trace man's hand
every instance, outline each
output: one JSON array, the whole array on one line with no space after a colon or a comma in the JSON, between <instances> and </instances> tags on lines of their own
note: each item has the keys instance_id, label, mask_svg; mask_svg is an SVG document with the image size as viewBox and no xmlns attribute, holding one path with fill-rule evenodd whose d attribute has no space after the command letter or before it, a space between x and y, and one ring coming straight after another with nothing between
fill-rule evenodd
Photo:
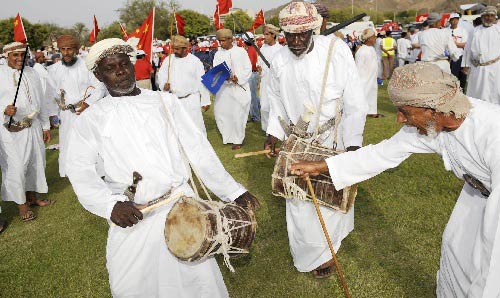
<instances>
[{"instance_id":1,"label":"man's hand","mask_svg":"<svg viewBox=\"0 0 500 298\"><path fill-rule=\"evenodd\" d=\"M292 164L290 169L292 175L297 175L301 177L301 178L305 178L311 176L317 176L322 173L328 172L328 167L326 161L322 160L324 161L300 161L296 163Z\"/></svg>"},{"instance_id":2,"label":"man's hand","mask_svg":"<svg viewBox=\"0 0 500 298\"><path fill-rule=\"evenodd\" d=\"M207 106L202 106L202 110L203 112L207 112L209 110L210 106L211 105L205 105Z\"/></svg>"},{"instance_id":3,"label":"man's hand","mask_svg":"<svg viewBox=\"0 0 500 298\"><path fill-rule=\"evenodd\" d=\"M117 225L123 228L130 227L138 223L138 221L143 219L143 215L140 210L135 207L133 202L128 201L122 202L118 201L115 205L112 211L110 220Z\"/></svg>"},{"instance_id":4,"label":"man's hand","mask_svg":"<svg viewBox=\"0 0 500 298\"><path fill-rule=\"evenodd\" d=\"M170 83L165 83L163 89L165 91L170 91Z\"/></svg>"},{"instance_id":5,"label":"man's hand","mask_svg":"<svg viewBox=\"0 0 500 298\"><path fill-rule=\"evenodd\" d=\"M241 207L245 208L246 209L250 209L254 211L259 208L261 207L260 203L257 198L247 191L237 198L234 202Z\"/></svg>"},{"instance_id":6,"label":"man's hand","mask_svg":"<svg viewBox=\"0 0 500 298\"><path fill-rule=\"evenodd\" d=\"M271 152L268 154L265 155L269 158L278 156L277 155L276 148L277 141L278 143L278 138L274 137L276 136L268 135L264 144L264 150L269 149Z\"/></svg>"},{"instance_id":7,"label":"man's hand","mask_svg":"<svg viewBox=\"0 0 500 298\"><path fill-rule=\"evenodd\" d=\"M77 109L76 110L76 115L80 115L83 111L87 109L89 106L86 102L82 102L81 106Z\"/></svg>"},{"instance_id":8,"label":"man's hand","mask_svg":"<svg viewBox=\"0 0 500 298\"><path fill-rule=\"evenodd\" d=\"M49 143L51 139L51 135L50 130L43 130L43 140L45 144Z\"/></svg>"},{"instance_id":9,"label":"man's hand","mask_svg":"<svg viewBox=\"0 0 500 298\"><path fill-rule=\"evenodd\" d=\"M463 67L462 70L462 72L466 75L470 74L469 73L469 67Z\"/></svg>"},{"instance_id":10,"label":"man's hand","mask_svg":"<svg viewBox=\"0 0 500 298\"><path fill-rule=\"evenodd\" d=\"M236 84L238 83L238 79L236 75L232 75L230 78L231 81Z\"/></svg>"},{"instance_id":11,"label":"man's hand","mask_svg":"<svg viewBox=\"0 0 500 298\"><path fill-rule=\"evenodd\" d=\"M15 115L17 110L17 107L16 107L12 105L9 105L5 108L4 113L5 115L10 116L11 116L11 117Z\"/></svg>"}]
</instances>

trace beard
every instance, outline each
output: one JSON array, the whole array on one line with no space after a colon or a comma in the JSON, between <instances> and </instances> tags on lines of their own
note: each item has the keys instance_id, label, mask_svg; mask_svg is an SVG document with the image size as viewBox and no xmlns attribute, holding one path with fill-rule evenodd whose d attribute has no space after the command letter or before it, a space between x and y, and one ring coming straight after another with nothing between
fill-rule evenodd
<instances>
[{"instance_id":1,"label":"beard","mask_svg":"<svg viewBox=\"0 0 500 298\"><path fill-rule=\"evenodd\" d=\"M437 138L439 134L436 129L436 122L434 121L428 121L426 124L426 132L427 132L425 137L430 140L433 140Z\"/></svg>"},{"instance_id":2,"label":"beard","mask_svg":"<svg viewBox=\"0 0 500 298\"><path fill-rule=\"evenodd\" d=\"M61 59L62 64L69 67L69 66L73 66L77 61L77 57L75 56L73 56L69 62L67 62L63 59L65 58Z\"/></svg>"},{"instance_id":3,"label":"beard","mask_svg":"<svg viewBox=\"0 0 500 298\"><path fill-rule=\"evenodd\" d=\"M300 60L306 56L313 43L313 36L311 36L311 37L305 51L298 56L292 52L293 55L292 55L296 60Z\"/></svg>"},{"instance_id":4,"label":"beard","mask_svg":"<svg viewBox=\"0 0 500 298\"><path fill-rule=\"evenodd\" d=\"M134 80L128 85L130 86L122 87L108 87L109 91L111 91L114 93L119 95L120 96L125 96L130 94L135 90L136 86L136 81Z\"/></svg>"}]
</instances>

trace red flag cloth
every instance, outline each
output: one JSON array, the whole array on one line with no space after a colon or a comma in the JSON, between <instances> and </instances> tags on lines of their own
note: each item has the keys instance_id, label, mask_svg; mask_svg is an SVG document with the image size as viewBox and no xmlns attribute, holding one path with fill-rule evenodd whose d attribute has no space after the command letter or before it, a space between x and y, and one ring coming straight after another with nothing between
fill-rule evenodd
<instances>
[{"instance_id":1,"label":"red flag cloth","mask_svg":"<svg viewBox=\"0 0 500 298\"><path fill-rule=\"evenodd\" d=\"M261 9L256 16L254 22L252 26L248 31L253 31L262 25L265 24L265 20L263 10Z\"/></svg>"},{"instance_id":2,"label":"red flag cloth","mask_svg":"<svg viewBox=\"0 0 500 298\"><path fill-rule=\"evenodd\" d=\"M155 9L153 9L141 26L128 35L129 38L135 37L140 39L137 45L137 50L141 50L145 51L146 55L146 60L151 62L152 56L152 46L153 38Z\"/></svg>"},{"instance_id":3,"label":"red flag cloth","mask_svg":"<svg viewBox=\"0 0 500 298\"><path fill-rule=\"evenodd\" d=\"M449 13L442 13L441 16L441 22L440 20L441 27L445 27L450 18L451 14Z\"/></svg>"},{"instance_id":4,"label":"red flag cloth","mask_svg":"<svg viewBox=\"0 0 500 298\"><path fill-rule=\"evenodd\" d=\"M229 12L232 7L232 0L217 0L219 8L219 14L225 14L229 13Z\"/></svg>"},{"instance_id":5,"label":"red flag cloth","mask_svg":"<svg viewBox=\"0 0 500 298\"><path fill-rule=\"evenodd\" d=\"M27 38L22 20L20 14L18 13L14 20L14 41L25 43L27 42Z\"/></svg>"},{"instance_id":6,"label":"red flag cloth","mask_svg":"<svg viewBox=\"0 0 500 298\"><path fill-rule=\"evenodd\" d=\"M94 27L90 34L89 38L89 42L91 43L95 43L97 40L98 33L100 32L97 21L95 15L94 16Z\"/></svg>"},{"instance_id":7,"label":"red flag cloth","mask_svg":"<svg viewBox=\"0 0 500 298\"><path fill-rule=\"evenodd\" d=\"M177 13L175 13L176 27L178 36L179 35L184 36L184 33L185 21L182 17L182 16Z\"/></svg>"},{"instance_id":8,"label":"red flag cloth","mask_svg":"<svg viewBox=\"0 0 500 298\"><path fill-rule=\"evenodd\" d=\"M121 23L119 23L121 32L122 32L123 36L123 38L125 41L129 39L129 37L127 33L125 28L124 27Z\"/></svg>"},{"instance_id":9,"label":"red flag cloth","mask_svg":"<svg viewBox=\"0 0 500 298\"><path fill-rule=\"evenodd\" d=\"M417 15L416 18L416 22L424 22L426 19L427 21L427 19L429 15L428 13L424 13L426 14Z\"/></svg>"},{"instance_id":10,"label":"red flag cloth","mask_svg":"<svg viewBox=\"0 0 500 298\"><path fill-rule=\"evenodd\" d=\"M220 10L218 5L217 4L216 9L214 15L214 23L216 30L219 30L224 28L224 25L220 22L220 18L219 11Z\"/></svg>"}]
</instances>

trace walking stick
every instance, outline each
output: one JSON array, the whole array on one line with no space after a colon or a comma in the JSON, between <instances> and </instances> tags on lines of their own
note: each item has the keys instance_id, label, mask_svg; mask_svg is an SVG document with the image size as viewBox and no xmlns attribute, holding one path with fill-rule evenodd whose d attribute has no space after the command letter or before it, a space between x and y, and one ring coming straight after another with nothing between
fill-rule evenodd
<instances>
[{"instance_id":1,"label":"walking stick","mask_svg":"<svg viewBox=\"0 0 500 298\"><path fill-rule=\"evenodd\" d=\"M175 17L175 9L173 9L173 3L172 5L172 9L173 13L171 22L170 27L170 40L168 66L168 72L167 83L170 84L170 76L171 62L171 58L173 47L173 24ZM161 86L162 91L163 90L163 86ZM171 89L168 91L171 92Z\"/></svg>"},{"instance_id":2,"label":"walking stick","mask_svg":"<svg viewBox=\"0 0 500 298\"><path fill-rule=\"evenodd\" d=\"M328 243L329 248L331 252L336 269L337 267L337 272L345 294L345 298L350 298L350 296L347 285L345 282L343 274L338 261L330 238L323 219L315 193L313 186L309 177L306 177L305 179L312 197L316 212L320 222L326 239Z\"/></svg>"},{"instance_id":3,"label":"walking stick","mask_svg":"<svg viewBox=\"0 0 500 298\"><path fill-rule=\"evenodd\" d=\"M13 106L17 105L16 104L17 99L20 86L22 79L25 66L26 62L26 58L28 54L29 46L27 43L26 47L25 54L23 58L23 64L21 69L19 81L18 82L14 100L13 102ZM13 116L10 116L9 122L8 124L8 128L10 128L13 120Z\"/></svg>"}]
</instances>

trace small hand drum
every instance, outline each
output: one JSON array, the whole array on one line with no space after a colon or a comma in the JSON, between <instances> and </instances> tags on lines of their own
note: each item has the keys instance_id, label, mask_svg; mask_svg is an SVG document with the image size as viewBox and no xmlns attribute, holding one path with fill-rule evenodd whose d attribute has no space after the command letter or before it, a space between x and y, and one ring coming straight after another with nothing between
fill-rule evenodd
<instances>
[{"instance_id":1,"label":"small hand drum","mask_svg":"<svg viewBox=\"0 0 500 298\"><path fill-rule=\"evenodd\" d=\"M243 254L247 254L252 243L255 235L257 225L253 211L244 209L232 203L227 204L222 202L208 201L186 197L182 197L172 208L167 217L165 228L165 237L167 246L171 253L181 260L191 262L201 260L213 255L221 253L228 257L235 257Z\"/></svg>"}]
</instances>

